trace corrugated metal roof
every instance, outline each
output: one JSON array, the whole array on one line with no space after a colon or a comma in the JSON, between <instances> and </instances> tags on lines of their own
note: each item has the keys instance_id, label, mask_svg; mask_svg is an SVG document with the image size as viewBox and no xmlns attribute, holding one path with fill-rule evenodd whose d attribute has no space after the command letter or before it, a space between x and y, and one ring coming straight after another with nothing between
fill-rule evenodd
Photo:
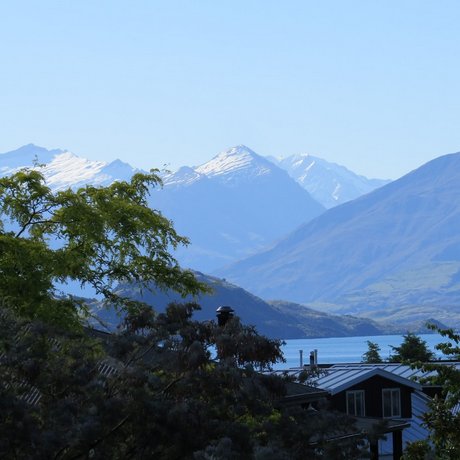
<instances>
[{"instance_id":1,"label":"corrugated metal roof","mask_svg":"<svg viewBox=\"0 0 460 460\"><path fill-rule=\"evenodd\" d=\"M321 389L323 389L334 395L348 388L372 377L377 375L410 387L416 389L421 389L421 385L414 379L411 371L410 366L395 365L377 365L355 364L341 365L334 365L328 368L321 369L319 377L311 377L308 382ZM287 371L288 375L298 376L304 369L297 368Z\"/></svg>"},{"instance_id":2,"label":"corrugated metal roof","mask_svg":"<svg viewBox=\"0 0 460 460\"><path fill-rule=\"evenodd\" d=\"M325 367L319 367L319 370L322 375L316 378L311 379L315 385L328 389L331 388L351 386L353 381L359 381L365 374L367 378L372 376L371 371L379 370L384 372L383 376L394 379L396 376L408 382L399 381L412 387L411 382L417 382L421 379L425 379L435 375L435 371L426 372L420 369L414 369L409 365L398 363L382 363L376 364L354 363L343 363ZM302 368L292 368L287 371L283 371L290 375L297 376L302 372L309 369L307 365ZM460 371L460 362L437 362L436 364L452 366ZM429 386L429 383L423 383L423 386ZM391 373L394 377L388 377ZM418 386L413 388L419 388Z\"/></svg>"},{"instance_id":3,"label":"corrugated metal roof","mask_svg":"<svg viewBox=\"0 0 460 460\"><path fill-rule=\"evenodd\" d=\"M412 395L412 412L411 427L407 429L403 432L403 441L405 445L408 442L413 442L419 440L427 439L429 434L428 430L423 424L423 416L428 410L428 404L430 400L428 396L423 393L419 391L415 391Z\"/></svg>"},{"instance_id":4,"label":"corrugated metal roof","mask_svg":"<svg viewBox=\"0 0 460 460\"><path fill-rule=\"evenodd\" d=\"M409 418L410 426L402 431L402 436L404 449L408 443L428 439L429 432L423 424L422 416L428 409L428 403L430 399L429 397L420 391L414 391L411 396L412 402L412 417L410 420ZM387 439L383 439L379 440L379 453L392 453L392 440L391 436L387 436Z\"/></svg>"},{"instance_id":5,"label":"corrugated metal roof","mask_svg":"<svg viewBox=\"0 0 460 460\"><path fill-rule=\"evenodd\" d=\"M328 391L332 394L336 394L348 388L372 377L379 376L416 389L421 389L421 385L411 380L377 367L367 367L361 368L357 367L347 368L335 368L334 366L327 370L327 374L315 380L317 386Z\"/></svg>"},{"instance_id":6,"label":"corrugated metal roof","mask_svg":"<svg viewBox=\"0 0 460 460\"><path fill-rule=\"evenodd\" d=\"M435 375L435 371L427 372L420 369L412 368L410 365L398 363L381 363L375 364L355 363L345 364L336 364L330 367L329 369L339 370L366 369L378 368L407 379L414 380L422 378L426 378ZM460 370L460 362L440 362L435 363L441 365L452 366L459 370Z\"/></svg>"}]
</instances>

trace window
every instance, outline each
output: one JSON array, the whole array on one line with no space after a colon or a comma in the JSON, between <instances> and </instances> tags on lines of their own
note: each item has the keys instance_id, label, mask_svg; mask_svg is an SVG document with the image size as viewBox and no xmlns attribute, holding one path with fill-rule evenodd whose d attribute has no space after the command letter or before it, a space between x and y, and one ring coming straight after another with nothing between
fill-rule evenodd
<instances>
[{"instance_id":1,"label":"window","mask_svg":"<svg viewBox=\"0 0 460 460\"><path fill-rule=\"evenodd\" d=\"M382 389L383 413L383 417L401 417L400 388L395 388L391 389Z\"/></svg>"},{"instance_id":2,"label":"window","mask_svg":"<svg viewBox=\"0 0 460 460\"><path fill-rule=\"evenodd\" d=\"M356 391L346 391L346 398L347 412L349 415L360 416L365 416L365 394L364 390L358 390Z\"/></svg>"}]
</instances>

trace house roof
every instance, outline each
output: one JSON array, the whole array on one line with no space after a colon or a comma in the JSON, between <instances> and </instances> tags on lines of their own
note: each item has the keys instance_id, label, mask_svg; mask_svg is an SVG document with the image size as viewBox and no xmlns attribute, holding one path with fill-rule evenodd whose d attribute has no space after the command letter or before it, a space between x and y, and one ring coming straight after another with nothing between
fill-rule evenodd
<instances>
[{"instance_id":1,"label":"house roof","mask_svg":"<svg viewBox=\"0 0 460 460\"><path fill-rule=\"evenodd\" d=\"M399 376L407 379L414 380L430 377L436 375L436 371L427 372L416 368L412 368L410 365L398 363L378 363L374 364L356 363L344 363L342 364L335 364L328 369L335 369L333 370L346 369L369 369L378 368ZM453 366L460 371L460 362L444 361L440 361L435 364Z\"/></svg>"},{"instance_id":2,"label":"house roof","mask_svg":"<svg viewBox=\"0 0 460 460\"><path fill-rule=\"evenodd\" d=\"M316 385L320 388L326 390L333 395L345 390L374 376L379 376L414 389L421 389L421 385L409 379L376 367L367 368L367 367L336 368L334 366L326 370L326 373L315 380Z\"/></svg>"},{"instance_id":3,"label":"house roof","mask_svg":"<svg viewBox=\"0 0 460 460\"><path fill-rule=\"evenodd\" d=\"M433 386L430 382L415 383L423 379L436 375L436 371L427 372L420 369L412 368L410 365L398 363L380 363L376 364L354 363L342 363L318 368L321 374L318 378L314 379L314 384L321 388L326 389L335 393L366 379L374 375L380 375L384 377L415 389L419 389L422 387ZM308 369L308 365L301 368L292 368L286 371L277 371L291 375L296 376ZM452 366L460 371L460 362L444 361L440 361L435 364ZM338 390L336 388L343 388Z\"/></svg>"},{"instance_id":4,"label":"house roof","mask_svg":"<svg viewBox=\"0 0 460 460\"><path fill-rule=\"evenodd\" d=\"M293 382L286 382L286 394L281 401L286 404L300 404L313 402L321 399L327 397L328 393L327 391L311 386Z\"/></svg>"},{"instance_id":5,"label":"house roof","mask_svg":"<svg viewBox=\"0 0 460 460\"><path fill-rule=\"evenodd\" d=\"M418 391L413 392L411 397L412 405L412 411L411 426L404 433L404 438L405 442L414 442L423 439L427 439L429 434L429 430L424 426L423 421L423 416L427 411L429 402L431 398L422 392Z\"/></svg>"}]
</instances>

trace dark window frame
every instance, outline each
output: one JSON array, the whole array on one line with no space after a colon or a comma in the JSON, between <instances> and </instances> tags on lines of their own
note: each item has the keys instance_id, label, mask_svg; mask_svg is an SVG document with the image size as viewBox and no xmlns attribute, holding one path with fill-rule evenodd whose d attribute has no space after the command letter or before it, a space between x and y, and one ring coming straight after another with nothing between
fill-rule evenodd
<instances>
[{"instance_id":1,"label":"dark window frame","mask_svg":"<svg viewBox=\"0 0 460 460\"><path fill-rule=\"evenodd\" d=\"M365 405L365 390L350 390L346 392L346 410L348 415L357 416L365 416L366 412ZM349 398L353 399L352 403L350 404Z\"/></svg>"},{"instance_id":2,"label":"dark window frame","mask_svg":"<svg viewBox=\"0 0 460 460\"><path fill-rule=\"evenodd\" d=\"M383 418L401 418L402 414L401 401L401 388L382 388L382 412Z\"/></svg>"}]
</instances>

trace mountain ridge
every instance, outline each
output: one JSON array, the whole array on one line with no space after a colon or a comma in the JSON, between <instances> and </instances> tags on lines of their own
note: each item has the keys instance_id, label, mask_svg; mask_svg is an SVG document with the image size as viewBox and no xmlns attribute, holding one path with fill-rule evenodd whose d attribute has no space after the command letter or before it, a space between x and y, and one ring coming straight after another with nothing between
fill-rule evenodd
<instances>
[{"instance_id":1,"label":"mountain ridge","mask_svg":"<svg viewBox=\"0 0 460 460\"><path fill-rule=\"evenodd\" d=\"M141 291L133 285L121 284L116 289L117 294L126 297L143 301L159 312L164 311L167 305L172 302L196 301L202 308L194 313L194 319L201 321L212 320L216 318L216 308L221 305L230 305L245 324L256 325L259 332L270 337L288 339L368 335L379 335L405 332L395 325L383 322L376 322L369 319L330 314L314 310L310 308L288 302L267 302L245 290L225 280L194 271L197 279L211 287L212 293L202 295L195 299L190 296L182 299L177 293L157 291L153 293L145 290ZM92 308L113 330L120 319L113 310L107 309L101 304L93 301Z\"/></svg>"},{"instance_id":2,"label":"mountain ridge","mask_svg":"<svg viewBox=\"0 0 460 460\"><path fill-rule=\"evenodd\" d=\"M360 196L368 193L392 181L389 180L379 179L370 179L362 175L356 174L344 166L331 162L309 154L298 154L278 159L274 157L270 157L270 161L272 161L280 167L287 171L289 175L311 194L315 199L328 209L354 199Z\"/></svg>"},{"instance_id":3,"label":"mountain ridge","mask_svg":"<svg viewBox=\"0 0 460 460\"><path fill-rule=\"evenodd\" d=\"M269 246L276 240L302 223L324 212L324 207L315 200L283 170L245 146L241 145L219 153L210 160L195 168L182 167L175 173L168 173L163 176L164 188L152 194L152 206L160 209L174 222L178 232L188 236L193 244L186 249L179 249L176 254L183 265L205 272L212 270Z\"/></svg>"},{"instance_id":4,"label":"mountain ridge","mask_svg":"<svg viewBox=\"0 0 460 460\"><path fill-rule=\"evenodd\" d=\"M355 200L331 209L309 222L301 226L271 249L253 256L214 273L223 276L265 298L285 298L298 302L319 305L333 304L336 312L359 314L367 309L372 311L392 306L426 304L437 300L443 304L460 303L460 224L460 207L457 203L460 192L460 152L443 156L429 162L399 179Z\"/></svg>"},{"instance_id":5,"label":"mountain ridge","mask_svg":"<svg viewBox=\"0 0 460 460\"><path fill-rule=\"evenodd\" d=\"M55 190L63 190L69 188L75 188L89 184L106 186L116 180L127 180L139 170L117 159L111 162L107 162L91 160L81 157L67 150L59 149L50 150L33 144L29 144L13 151L0 154L0 176L9 175L23 168L32 167L40 170L44 175L48 186Z\"/></svg>"}]
</instances>

